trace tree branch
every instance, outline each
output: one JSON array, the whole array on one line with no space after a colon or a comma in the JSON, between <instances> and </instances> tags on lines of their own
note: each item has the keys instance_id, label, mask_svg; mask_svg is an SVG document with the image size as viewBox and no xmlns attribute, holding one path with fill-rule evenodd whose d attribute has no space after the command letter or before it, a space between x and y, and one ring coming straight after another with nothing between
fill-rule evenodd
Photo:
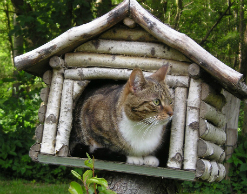
<instances>
[{"instance_id":1,"label":"tree branch","mask_svg":"<svg viewBox=\"0 0 247 194\"><path fill-rule=\"evenodd\" d=\"M222 19L226 14L231 7L234 3L234 1L232 4L231 2L225 11L219 18L207 33L200 43L198 43L202 46L206 41L210 34L213 30L220 22Z\"/></svg>"}]
</instances>

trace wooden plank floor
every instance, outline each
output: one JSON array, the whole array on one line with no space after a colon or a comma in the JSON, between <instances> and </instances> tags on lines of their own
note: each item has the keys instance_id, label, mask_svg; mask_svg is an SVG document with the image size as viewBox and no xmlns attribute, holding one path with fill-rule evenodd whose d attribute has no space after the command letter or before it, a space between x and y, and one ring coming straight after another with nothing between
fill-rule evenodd
<instances>
[{"instance_id":1,"label":"wooden plank floor","mask_svg":"<svg viewBox=\"0 0 247 194\"><path fill-rule=\"evenodd\" d=\"M158 167L141 166L125 164L126 163L120 163L105 161L99 160L95 160L95 169L119 172L123 172L132 174L136 174L150 176L167 178L184 180L193 181L195 178L195 171L188 171L171 169ZM49 164L68 166L71 167L88 168L88 167L84 165L84 160L85 162L86 158L66 157L62 157L47 155L39 154L38 157L38 161L42 163Z\"/></svg>"}]
</instances>

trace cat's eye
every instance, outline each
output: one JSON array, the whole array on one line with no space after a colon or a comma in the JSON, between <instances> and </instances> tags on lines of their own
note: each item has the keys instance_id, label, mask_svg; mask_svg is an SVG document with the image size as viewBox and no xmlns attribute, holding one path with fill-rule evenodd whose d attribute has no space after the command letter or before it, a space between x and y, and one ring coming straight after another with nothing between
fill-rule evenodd
<instances>
[{"instance_id":1,"label":"cat's eye","mask_svg":"<svg viewBox=\"0 0 247 194\"><path fill-rule=\"evenodd\" d=\"M153 100L154 105L159 106L161 103L162 102L158 99L154 99L156 100Z\"/></svg>"}]
</instances>

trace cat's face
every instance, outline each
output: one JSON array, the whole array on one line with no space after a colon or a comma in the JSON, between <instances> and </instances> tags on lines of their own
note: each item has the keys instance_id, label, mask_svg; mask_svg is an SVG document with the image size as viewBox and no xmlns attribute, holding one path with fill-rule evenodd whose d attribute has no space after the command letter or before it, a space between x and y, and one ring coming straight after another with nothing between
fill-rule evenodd
<instances>
[{"instance_id":1,"label":"cat's face","mask_svg":"<svg viewBox=\"0 0 247 194\"><path fill-rule=\"evenodd\" d=\"M144 78L142 71L139 69L134 69L130 76L130 77L126 85L127 89L126 90L126 98L124 108L125 112L129 119L133 121L137 121L137 122L141 121L147 124L151 124L153 122L159 122L162 124L167 124L173 114L172 106L173 102L167 86L164 81L166 74L168 70L168 66L162 66L158 71L149 77Z\"/></svg>"}]
</instances>

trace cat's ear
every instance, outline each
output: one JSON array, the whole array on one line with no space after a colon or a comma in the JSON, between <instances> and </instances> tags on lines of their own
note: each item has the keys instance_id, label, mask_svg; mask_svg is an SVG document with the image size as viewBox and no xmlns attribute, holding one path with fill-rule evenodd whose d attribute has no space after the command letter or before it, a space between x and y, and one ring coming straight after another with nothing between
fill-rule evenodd
<instances>
[{"instance_id":1,"label":"cat's ear","mask_svg":"<svg viewBox=\"0 0 247 194\"><path fill-rule=\"evenodd\" d=\"M137 91L143 90L142 89L144 85L145 85L146 81L143 74L142 70L138 68L137 68L133 70L129 78L128 82L129 90L133 93L135 93Z\"/></svg>"},{"instance_id":2,"label":"cat's ear","mask_svg":"<svg viewBox=\"0 0 247 194\"><path fill-rule=\"evenodd\" d=\"M155 72L155 73L150 76L151 77L155 79L160 82L163 81L164 81L169 69L169 65L164 65L159 69Z\"/></svg>"}]
</instances>

